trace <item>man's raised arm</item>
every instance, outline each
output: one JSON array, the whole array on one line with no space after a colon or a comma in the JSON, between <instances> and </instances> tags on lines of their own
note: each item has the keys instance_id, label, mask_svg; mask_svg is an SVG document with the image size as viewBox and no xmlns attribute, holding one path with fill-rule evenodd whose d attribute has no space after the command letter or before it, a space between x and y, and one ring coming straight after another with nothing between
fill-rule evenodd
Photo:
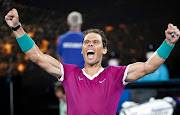
<instances>
[{"instance_id":1,"label":"man's raised arm","mask_svg":"<svg viewBox=\"0 0 180 115\"><path fill-rule=\"evenodd\" d=\"M180 35L180 33L179 29L171 24L169 24L167 30L165 32L166 38L162 44L152 56L152 57L145 62L146 63L140 62L138 62L130 65L127 75L126 80L124 81L130 82L135 81L143 77L148 74L155 72L165 61L168 57L175 44L178 40Z\"/></svg>"},{"instance_id":2,"label":"man's raised arm","mask_svg":"<svg viewBox=\"0 0 180 115\"><path fill-rule=\"evenodd\" d=\"M60 64L57 60L50 56L42 53L39 49L37 45L34 42L26 33L21 26L20 21L19 23L19 18L18 13L16 9L12 9L12 10L8 12L9 13L5 16L5 20L7 24L13 31L14 35L15 35L19 45L20 46L22 50L30 59L32 61L38 65L46 71L52 75L58 78L62 77L61 76L61 71Z\"/></svg>"}]
</instances>

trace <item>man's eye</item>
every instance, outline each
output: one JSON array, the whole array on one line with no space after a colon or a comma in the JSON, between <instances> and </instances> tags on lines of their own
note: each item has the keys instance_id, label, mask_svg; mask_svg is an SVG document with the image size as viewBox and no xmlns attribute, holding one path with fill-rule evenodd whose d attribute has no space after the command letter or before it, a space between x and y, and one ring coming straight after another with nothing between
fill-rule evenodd
<instances>
[{"instance_id":1,"label":"man's eye","mask_svg":"<svg viewBox=\"0 0 180 115\"><path fill-rule=\"evenodd\" d=\"M85 44L88 44L90 42L88 41L84 41Z\"/></svg>"},{"instance_id":2,"label":"man's eye","mask_svg":"<svg viewBox=\"0 0 180 115\"><path fill-rule=\"evenodd\" d=\"M99 42L96 40L95 39L94 44L97 44Z\"/></svg>"}]
</instances>

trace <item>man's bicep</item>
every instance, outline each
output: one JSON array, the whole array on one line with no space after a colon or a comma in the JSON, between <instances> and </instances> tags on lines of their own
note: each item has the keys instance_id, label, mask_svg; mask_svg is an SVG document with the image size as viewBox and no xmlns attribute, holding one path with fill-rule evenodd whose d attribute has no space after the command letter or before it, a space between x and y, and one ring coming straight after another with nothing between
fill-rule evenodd
<instances>
[{"instance_id":1,"label":"man's bicep","mask_svg":"<svg viewBox=\"0 0 180 115\"><path fill-rule=\"evenodd\" d=\"M50 74L58 78L60 78L61 74L61 69L60 62L51 56L47 55L48 54L44 54L42 55L42 59L43 60L39 61L38 65L41 67Z\"/></svg>"},{"instance_id":2,"label":"man's bicep","mask_svg":"<svg viewBox=\"0 0 180 115\"><path fill-rule=\"evenodd\" d=\"M125 80L127 82L132 82L137 80L141 78L146 75L145 68L145 63L141 62L136 62L138 63L130 64L128 71L127 76Z\"/></svg>"},{"instance_id":3,"label":"man's bicep","mask_svg":"<svg viewBox=\"0 0 180 115\"><path fill-rule=\"evenodd\" d=\"M56 77L62 76L61 75L60 66L60 62L51 56L47 55L48 54L43 54L39 49L37 46L38 45L35 45L28 51L24 53L30 58L31 62L32 61L38 65L43 69L52 75Z\"/></svg>"}]
</instances>

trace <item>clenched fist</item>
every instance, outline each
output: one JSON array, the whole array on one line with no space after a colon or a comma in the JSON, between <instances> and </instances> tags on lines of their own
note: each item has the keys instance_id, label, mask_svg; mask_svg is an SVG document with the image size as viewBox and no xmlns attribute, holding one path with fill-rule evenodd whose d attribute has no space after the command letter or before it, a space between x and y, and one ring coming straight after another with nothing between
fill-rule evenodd
<instances>
[{"instance_id":1,"label":"clenched fist","mask_svg":"<svg viewBox=\"0 0 180 115\"><path fill-rule=\"evenodd\" d=\"M174 24L168 24L168 27L166 31L165 32L166 37L166 41L168 44L173 45L178 41L180 34L180 32L178 28L177 27L177 26L172 25ZM172 36L172 32L174 35L175 36Z\"/></svg>"},{"instance_id":2,"label":"clenched fist","mask_svg":"<svg viewBox=\"0 0 180 115\"><path fill-rule=\"evenodd\" d=\"M17 10L13 8L11 11L9 11L5 17L5 20L8 26L12 28L18 26L19 24L19 18Z\"/></svg>"}]
</instances>

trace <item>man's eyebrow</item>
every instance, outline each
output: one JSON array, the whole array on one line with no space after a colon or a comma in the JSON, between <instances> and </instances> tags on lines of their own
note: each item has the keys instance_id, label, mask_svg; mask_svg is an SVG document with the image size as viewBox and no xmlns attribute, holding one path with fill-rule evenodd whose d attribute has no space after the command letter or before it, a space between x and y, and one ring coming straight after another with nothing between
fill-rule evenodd
<instances>
[{"instance_id":1,"label":"man's eyebrow","mask_svg":"<svg viewBox=\"0 0 180 115\"><path fill-rule=\"evenodd\" d=\"M83 40L86 41L101 41L97 39L93 39L95 40Z\"/></svg>"},{"instance_id":2,"label":"man's eyebrow","mask_svg":"<svg viewBox=\"0 0 180 115\"><path fill-rule=\"evenodd\" d=\"M82 42L87 41L91 41L89 40L85 40Z\"/></svg>"}]
</instances>

